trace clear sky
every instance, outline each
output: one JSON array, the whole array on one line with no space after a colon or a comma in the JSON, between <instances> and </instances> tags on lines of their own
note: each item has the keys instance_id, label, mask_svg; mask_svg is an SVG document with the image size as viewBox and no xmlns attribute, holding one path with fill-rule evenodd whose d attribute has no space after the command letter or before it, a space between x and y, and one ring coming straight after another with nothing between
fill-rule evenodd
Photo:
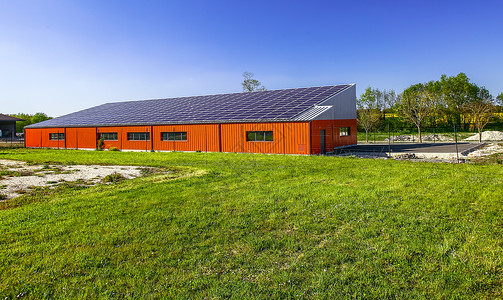
<instances>
[{"instance_id":1,"label":"clear sky","mask_svg":"<svg viewBox=\"0 0 503 300\"><path fill-rule=\"evenodd\" d=\"M43 112L55 117L108 102L237 92L241 92L242 72L249 71L269 89L276 89L356 83L358 95L368 86L400 92L411 84L439 79L441 74L454 75L464 71L475 84L487 87L494 96L503 92L503 0L413 1L402 0L342 1L234 1L203 0L199 1L61 0L0 0L0 113L30 113Z\"/></svg>"}]
</instances>

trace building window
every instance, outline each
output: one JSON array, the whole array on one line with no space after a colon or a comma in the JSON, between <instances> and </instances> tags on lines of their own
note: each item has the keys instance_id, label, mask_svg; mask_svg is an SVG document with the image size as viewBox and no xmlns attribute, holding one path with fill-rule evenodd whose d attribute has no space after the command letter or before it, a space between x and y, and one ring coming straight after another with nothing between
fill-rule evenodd
<instances>
[{"instance_id":1,"label":"building window","mask_svg":"<svg viewBox=\"0 0 503 300\"><path fill-rule=\"evenodd\" d=\"M350 127L341 127L340 130L340 136L349 136L350 134Z\"/></svg>"},{"instance_id":2,"label":"building window","mask_svg":"<svg viewBox=\"0 0 503 300\"><path fill-rule=\"evenodd\" d=\"M164 141L187 141L187 132L161 132L161 140Z\"/></svg>"},{"instance_id":3,"label":"building window","mask_svg":"<svg viewBox=\"0 0 503 300\"><path fill-rule=\"evenodd\" d=\"M127 135L127 139L131 141L146 141L150 140L150 133L148 132L128 132Z\"/></svg>"},{"instance_id":4,"label":"building window","mask_svg":"<svg viewBox=\"0 0 503 300\"><path fill-rule=\"evenodd\" d=\"M247 131L246 133L246 137L247 141L273 141L273 131Z\"/></svg>"},{"instance_id":5,"label":"building window","mask_svg":"<svg viewBox=\"0 0 503 300\"><path fill-rule=\"evenodd\" d=\"M50 133L49 136L49 140L65 140L65 133Z\"/></svg>"},{"instance_id":6,"label":"building window","mask_svg":"<svg viewBox=\"0 0 503 300\"><path fill-rule=\"evenodd\" d=\"M114 132L106 132L102 133L99 133L99 138L108 141L117 141L118 139L118 133Z\"/></svg>"}]
</instances>

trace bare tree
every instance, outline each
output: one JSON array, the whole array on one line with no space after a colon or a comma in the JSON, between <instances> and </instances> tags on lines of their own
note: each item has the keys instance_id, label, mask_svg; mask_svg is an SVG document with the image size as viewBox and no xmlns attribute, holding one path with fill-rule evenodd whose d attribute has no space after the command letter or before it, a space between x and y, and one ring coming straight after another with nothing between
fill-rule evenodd
<instances>
[{"instance_id":1,"label":"bare tree","mask_svg":"<svg viewBox=\"0 0 503 300\"><path fill-rule=\"evenodd\" d=\"M261 86L261 82L255 79L253 79L253 74L249 72L245 72L244 71L243 76L244 79L242 83L243 91L245 92L264 91L267 89L262 85Z\"/></svg>"},{"instance_id":2,"label":"bare tree","mask_svg":"<svg viewBox=\"0 0 503 300\"><path fill-rule=\"evenodd\" d=\"M382 112L382 117L384 124L386 121L386 111L390 109L396 104L398 99L396 94L394 90L385 90L381 91L377 89L376 90L376 96L378 100L379 106Z\"/></svg>"},{"instance_id":3,"label":"bare tree","mask_svg":"<svg viewBox=\"0 0 503 300\"><path fill-rule=\"evenodd\" d=\"M366 142L368 143L369 132L379 123L381 115L380 99L381 93L379 90L368 87L364 93L360 97L357 101L357 121L360 126L365 130L366 134Z\"/></svg>"},{"instance_id":4,"label":"bare tree","mask_svg":"<svg viewBox=\"0 0 503 300\"><path fill-rule=\"evenodd\" d=\"M416 125L418 130L419 138L419 142L422 143L422 139L421 128L423 122L432 112L434 108L436 101L436 94L429 89L428 86L430 84L417 84L408 88L402 93L399 111L403 115Z\"/></svg>"},{"instance_id":5,"label":"bare tree","mask_svg":"<svg viewBox=\"0 0 503 300\"><path fill-rule=\"evenodd\" d=\"M481 142L481 136L483 128L489 123L494 116L495 108L493 104L493 97L485 87L481 87L478 91L475 100L472 101L466 104L466 108L472 120L477 128L479 135L479 142Z\"/></svg>"}]
</instances>

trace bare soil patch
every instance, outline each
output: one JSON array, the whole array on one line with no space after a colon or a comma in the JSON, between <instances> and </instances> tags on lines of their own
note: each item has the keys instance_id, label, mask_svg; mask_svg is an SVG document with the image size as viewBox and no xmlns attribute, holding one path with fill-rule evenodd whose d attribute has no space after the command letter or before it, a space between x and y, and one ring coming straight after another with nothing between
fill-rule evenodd
<instances>
[{"instance_id":1,"label":"bare soil patch","mask_svg":"<svg viewBox=\"0 0 503 300\"><path fill-rule=\"evenodd\" d=\"M117 182L117 179L130 179L153 173L152 168L147 168L135 166L113 166L91 165L65 165L43 164L32 165L20 161L0 160L0 201L10 199L26 193L41 187L54 188L61 184L69 182L75 182L82 185L95 185L99 183L105 183L109 184Z\"/></svg>"}]
</instances>

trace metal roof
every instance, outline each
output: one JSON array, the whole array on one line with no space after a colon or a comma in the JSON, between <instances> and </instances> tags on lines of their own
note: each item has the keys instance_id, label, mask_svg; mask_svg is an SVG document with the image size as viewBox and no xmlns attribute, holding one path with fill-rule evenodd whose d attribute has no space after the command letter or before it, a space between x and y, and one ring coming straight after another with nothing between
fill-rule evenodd
<instances>
[{"instance_id":1,"label":"metal roof","mask_svg":"<svg viewBox=\"0 0 503 300\"><path fill-rule=\"evenodd\" d=\"M0 114L0 121L25 121L25 120L20 118L14 117L8 115Z\"/></svg>"},{"instance_id":2,"label":"metal roof","mask_svg":"<svg viewBox=\"0 0 503 300\"><path fill-rule=\"evenodd\" d=\"M346 89L352 85L335 85L329 86L289 89L239 93L147 100L108 103L28 126L28 128L55 127L79 127L149 125L188 124L193 123L219 123L242 122L276 122L293 121L298 116Z\"/></svg>"},{"instance_id":3,"label":"metal roof","mask_svg":"<svg viewBox=\"0 0 503 300\"><path fill-rule=\"evenodd\" d=\"M296 121L307 121L315 119L318 116L332 108L332 106L321 106L315 105L315 106L304 112L298 115L291 120Z\"/></svg>"}]
</instances>

